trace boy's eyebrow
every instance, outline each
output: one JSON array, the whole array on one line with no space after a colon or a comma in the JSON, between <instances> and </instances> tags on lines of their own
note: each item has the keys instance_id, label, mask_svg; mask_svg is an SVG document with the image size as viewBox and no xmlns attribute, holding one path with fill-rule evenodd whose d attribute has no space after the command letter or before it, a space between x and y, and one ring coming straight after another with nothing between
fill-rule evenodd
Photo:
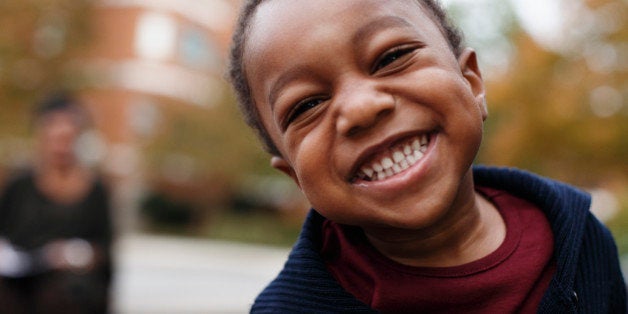
<instances>
[{"instance_id":1,"label":"boy's eyebrow","mask_svg":"<svg viewBox=\"0 0 628 314\"><path fill-rule=\"evenodd\" d=\"M389 28L411 28L412 24L400 17L396 16L386 16L379 18L375 19L364 25L359 28L354 34L351 39L353 43L361 42L371 37L373 34L382 29Z\"/></svg>"},{"instance_id":2,"label":"boy's eyebrow","mask_svg":"<svg viewBox=\"0 0 628 314\"><path fill-rule=\"evenodd\" d=\"M268 101L271 107L271 111L274 111L274 106L278 96L280 90L289 82L301 76L306 75L307 69L303 66L298 66L291 69L279 76L279 77L274 83L268 95Z\"/></svg>"}]
</instances>

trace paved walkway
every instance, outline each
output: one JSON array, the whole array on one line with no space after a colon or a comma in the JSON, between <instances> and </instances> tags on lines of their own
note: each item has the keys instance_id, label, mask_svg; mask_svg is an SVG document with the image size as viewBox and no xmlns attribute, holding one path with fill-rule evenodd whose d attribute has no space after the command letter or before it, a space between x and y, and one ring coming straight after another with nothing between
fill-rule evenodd
<instances>
[{"instance_id":1,"label":"paved walkway","mask_svg":"<svg viewBox=\"0 0 628 314\"><path fill-rule=\"evenodd\" d=\"M116 273L113 290L113 306L115 313L127 314L146 313L247 313L254 298L261 290L277 273L284 263L288 253L288 248L264 247L217 241L140 235L129 235L120 239L116 246Z\"/></svg>"},{"instance_id":2,"label":"paved walkway","mask_svg":"<svg viewBox=\"0 0 628 314\"><path fill-rule=\"evenodd\" d=\"M247 313L254 298L278 272L285 261L289 250L285 248L281 248L247 245L235 243L184 238L133 235L124 237L117 242L117 271L113 289L114 313L127 314L149 314L226 313ZM623 256L622 263L624 274L628 274L628 256Z\"/></svg>"}]
</instances>

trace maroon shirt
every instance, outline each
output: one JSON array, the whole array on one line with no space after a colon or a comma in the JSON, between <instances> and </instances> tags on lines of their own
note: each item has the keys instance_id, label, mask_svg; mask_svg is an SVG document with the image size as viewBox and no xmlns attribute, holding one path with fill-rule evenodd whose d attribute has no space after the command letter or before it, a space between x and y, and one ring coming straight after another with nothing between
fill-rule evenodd
<instances>
[{"instance_id":1,"label":"maroon shirt","mask_svg":"<svg viewBox=\"0 0 628 314\"><path fill-rule=\"evenodd\" d=\"M505 222L507 230L505 240L496 251L476 261L453 267L414 267L400 264L382 255L369 244L360 228L337 224L328 220L323 223L323 244L321 253L331 274L350 293L373 308L385 313L496 313L535 313L542 297L555 271L555 265L552 258L553 248L553 235L548 222L542 211L531 203L501 191L485 188L477 188L497 207Z\"/></svg>"}]
</instances>

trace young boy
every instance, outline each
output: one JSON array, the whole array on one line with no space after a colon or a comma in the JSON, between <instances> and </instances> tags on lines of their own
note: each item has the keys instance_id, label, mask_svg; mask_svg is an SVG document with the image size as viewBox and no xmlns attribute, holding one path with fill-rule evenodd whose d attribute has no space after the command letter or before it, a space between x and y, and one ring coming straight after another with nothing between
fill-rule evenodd
<instances>
[{"instance_id":1,"label":"young boy","mask_svg":"<svg viewBox=\"0 0 628 314\"><path fill-rule=\"evenodd\" d=\"M271 164L294 180L314 207L282 272L257 298L251 312L324 313L333 312L438 313L535 313L625 313L626 307L625 288L614 243L608 231L588 212L590 197L566 185L513 169L471 168L482 138L482 126L487 114L483 82L474 50L464 47L460 33L448 21L440 4L430 0L265 0L245 3L232 47L230 76L248 123L257 130L272 158Z\"/></svg>"}]
</instances>

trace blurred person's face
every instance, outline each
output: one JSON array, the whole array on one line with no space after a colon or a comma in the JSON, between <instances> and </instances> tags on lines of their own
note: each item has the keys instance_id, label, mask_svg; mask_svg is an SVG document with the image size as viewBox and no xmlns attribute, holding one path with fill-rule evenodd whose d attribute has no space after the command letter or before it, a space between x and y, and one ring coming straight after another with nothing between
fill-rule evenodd
<instances>
[{"instance_id":1,"label":"blurred person's face","mask_svg":"<svg viewBox=\"0 0 628 314\"><path fill-rule=\"evenodd\" d=\"M76 141L81 132L81 128L77 114L69 111L56 111L47 114L40 118L37 125L37 139L41 162L46 166L57 168L65 168L73 165L77 162L75 147Z\"/></svg>"}]
</instances>

